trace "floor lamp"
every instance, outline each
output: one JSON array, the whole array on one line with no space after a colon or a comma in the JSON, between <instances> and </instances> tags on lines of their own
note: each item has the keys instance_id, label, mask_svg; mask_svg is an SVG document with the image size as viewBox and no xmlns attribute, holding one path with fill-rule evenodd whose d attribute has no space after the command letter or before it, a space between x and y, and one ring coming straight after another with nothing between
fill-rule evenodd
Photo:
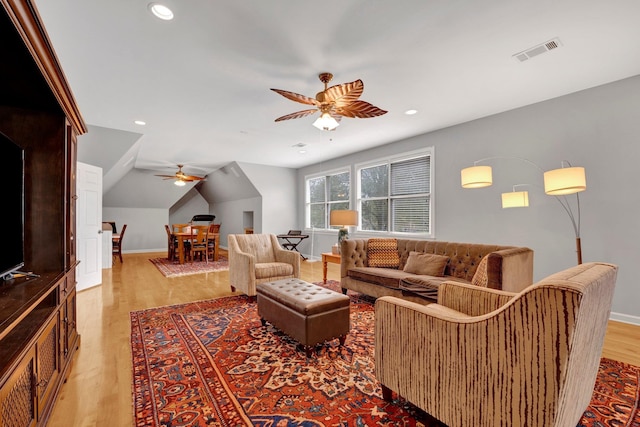
<instances>
[{"instance_id":1,"label":"floor lamp","mask_svg":"<svg viewBox=\"0 0 640 427\"><path fill-rule=\"evenodd\" d=\"M543 172L545 194L555 196L558 201L570 218L576 237L577 264L582 264L582 255L580 231L580 207L579 192L586 190L586 182L585 169L581 167L573 167L566 161L561 161L561 168L548 171L544 171L534 163L526 159L514 158L532 164ZM480 188L492 185L492 170L490 166L477 166L476 163L495 158L487 158L475 162L473 166L461 170L461 183L463 188ZM515 191L515 187L530 184L516 184L511 193L502 193L502 207L505 208L529 206L528 191ZM566 195L576 194L576 214L575 216Z\"/></svg>"}]
</instances>

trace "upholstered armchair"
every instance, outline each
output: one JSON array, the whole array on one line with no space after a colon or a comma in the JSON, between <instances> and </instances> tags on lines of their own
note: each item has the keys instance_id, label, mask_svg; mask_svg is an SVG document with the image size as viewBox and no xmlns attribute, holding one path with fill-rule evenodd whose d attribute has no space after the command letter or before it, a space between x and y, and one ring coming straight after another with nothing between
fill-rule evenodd
<instances>
[{"instance_id":1,"label":"upholstered armchair","mask_svg":"<svg viewBox=\"0 0 640 427\"><path fill-rule=\"evenodd\" d=\"M556 273L518 293L513 293L446 281L439 289L438 303L425 306L393 297L379 297L375 305L375 373L382 386L383 397L389 401L395 392L449 426L547 426L564 427L577 425L591 398L597 374L617 273L617 266L603 263L587 263Z\"/></svg>"},{"instance_id":2,"label":"upholstered armchair","mask_svg":"<svg viewBox=\"0 0 640 427\"><path fill-rule=\"evenodd\" d=\"M250 296L256 296L256 284L288 278L298 278L300 273L300 256L298 252L282 249L276 236L272 234L229 234L228 239L229 269L230 284L233 291L238 290Z\"/></svg>"}]
</instances>

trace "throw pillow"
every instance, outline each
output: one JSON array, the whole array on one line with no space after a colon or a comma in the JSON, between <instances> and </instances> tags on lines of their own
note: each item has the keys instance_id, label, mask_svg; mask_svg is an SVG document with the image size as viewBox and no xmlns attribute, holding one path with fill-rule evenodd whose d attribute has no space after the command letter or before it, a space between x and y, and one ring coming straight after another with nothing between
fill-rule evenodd
<instances>
[{"instance_id":1,"label":"throw pillow","mask_svg":"<svg viewBox=\"0 0 640 427\"><path fill-rule=\"evenodd\" d=\"M368 240L367 247L367 265L370 267L397 268L399 267L400 261L397 243L397 239L393 238L372 238Z\"/></svg>"},{"instance_id":2,"label":"throw pillow","mask_svg":"<svg viewBox=\"0 0 640 427\"><path fill-rule=\"evenodd\" d=\"M487 265L488 263L488 255L485 255L480 262L470 284L482 287L487 287L488 285Z\"/></svg>"},{"instance_id":3,"label":"throw pillow","mask_svg":"<svg viewBox=\"0 0 640 427\"><path fill-rule=\"evenodd\" d=\"M411 251L404 268L404 271L408 273L438 277L444 277L444 271L450 259L448 256L426 253L417 252Z\"/></svg>"}]
</instances>

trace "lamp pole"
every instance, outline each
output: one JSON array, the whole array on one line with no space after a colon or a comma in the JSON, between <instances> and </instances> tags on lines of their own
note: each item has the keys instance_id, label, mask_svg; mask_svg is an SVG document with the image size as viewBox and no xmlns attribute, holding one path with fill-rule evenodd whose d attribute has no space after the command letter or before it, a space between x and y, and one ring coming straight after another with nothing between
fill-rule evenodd
<instances>
[{"instance_id":1,"label":"lamp pole","mask_svg":"<svg viewBox=\"0 0 640 427\"><path fill-rule=\"evenodd\" d=\"M577 258L578 264L582 264L582 258L581 241L580 237L577 237L576 240L576 244Z\"/></svg>"}]
</instances>

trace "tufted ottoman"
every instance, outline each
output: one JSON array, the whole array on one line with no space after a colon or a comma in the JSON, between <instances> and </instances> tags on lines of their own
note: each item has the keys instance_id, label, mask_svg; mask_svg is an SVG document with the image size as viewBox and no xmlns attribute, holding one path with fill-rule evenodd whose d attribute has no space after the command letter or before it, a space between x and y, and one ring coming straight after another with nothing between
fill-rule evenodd
<instances>
[{"instance_id":1,"label":"tufted ottoman","mask_svg":"<svg viewBox=\"0 0 640 427\"><path fill-rule=\"evenodd\" d=\"M278 281L256 284L258 313L264 326L268 322L300 343L305 349L307 356L310 356L314 345L338 337L342 346L350 329L349 297L340 293L297 279L283 279Z\"/></svg>"}]
</instances>

